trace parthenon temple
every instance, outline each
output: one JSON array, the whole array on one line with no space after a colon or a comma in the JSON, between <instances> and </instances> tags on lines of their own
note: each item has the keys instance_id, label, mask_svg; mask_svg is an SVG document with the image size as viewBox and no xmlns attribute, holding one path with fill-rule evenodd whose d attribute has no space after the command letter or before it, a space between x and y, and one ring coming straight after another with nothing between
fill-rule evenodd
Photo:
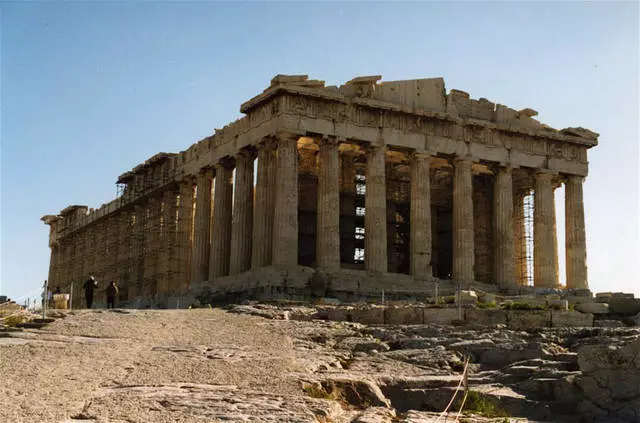
<instances>
[{"instance_id":1,"label":"parthenon temple","mask_svg":"<svg viewBox=\"0 0 640 423\"><path fill-rule=\"evenodd\" d=\"M251 293L264 296L342 295L353 298L378 296L382 289L389 295L418 295L431 289L434 284L478 284L501 291L527 286L559 288L558 249L554 190L564 184L565 222L566 288L588 289L583 196L583 182L588 170L587 150L597 144L598 134L583 128L554 129L534 119L538 112L528 108L517 110L453 89L446 91L443 78L380 82L381 76L360 76L338 87L304 76L274 76L269 87L239 107L244 116L179 153L160 153L118 177L118 198L94 210L77 204L41 219L50 226L50 254L49 285L69 288L73 281L77 289L92 274L100 282L118 281L121 301L138 299L171 306L173 299L206 289L214 293Z\"/></svg>"}]
</instances>

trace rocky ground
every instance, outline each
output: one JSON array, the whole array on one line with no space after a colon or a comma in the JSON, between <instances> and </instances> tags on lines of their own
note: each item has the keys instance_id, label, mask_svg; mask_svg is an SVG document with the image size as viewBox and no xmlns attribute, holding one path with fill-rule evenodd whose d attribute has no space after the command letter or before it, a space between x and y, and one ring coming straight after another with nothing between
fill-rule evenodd
<instances>
[{"instance_id":1,"label":"rocky ground","mask_svg":"<svg viewBox=\"0 0 640 423\"><path fill-rule=\"evenodd\" d=\"M578 328L514 331L499 327L408 325L367 326L359 323L312 320L314 309L245 305L223 309L168 310L91 310L67 312L42 329L0 330L0 422L207 422L230 421L314 422L454 422L464 396L464 382L445 416L439 417L456 392L468 357L467 393L460 422L640 422L640 328Z\"/></svg>"}]
</instances>

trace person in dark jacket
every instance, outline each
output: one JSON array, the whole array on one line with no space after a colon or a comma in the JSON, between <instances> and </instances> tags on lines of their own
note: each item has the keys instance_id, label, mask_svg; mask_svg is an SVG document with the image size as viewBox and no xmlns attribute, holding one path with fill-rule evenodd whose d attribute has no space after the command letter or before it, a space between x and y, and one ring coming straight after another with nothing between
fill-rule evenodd
<instances>
[{"instance_id":1,"label":"person in dark jacket","mask_svg":"<svg viewBox=\"0 0 640 423\"><path fill-rule=\"evenodd\" d=\"M98 285L96 280L95 280L94 276L90 276L90 278L84 283L83 288L85 293L85 297L87 308L92 308L94 294L94 290L96 289Z\"/></svg>"},{"instance_id":2,"label":"person in dark jacket","mask_svg":"<svg viewBox=\"0 0 640 423\"><path fill-rule=\"evenodd\" d=\"M111 281L105 290L107 299L107 308L115 308L115 299L117 296L118 292L118 288L114 281Z\"/></svg>"}]
</instances>

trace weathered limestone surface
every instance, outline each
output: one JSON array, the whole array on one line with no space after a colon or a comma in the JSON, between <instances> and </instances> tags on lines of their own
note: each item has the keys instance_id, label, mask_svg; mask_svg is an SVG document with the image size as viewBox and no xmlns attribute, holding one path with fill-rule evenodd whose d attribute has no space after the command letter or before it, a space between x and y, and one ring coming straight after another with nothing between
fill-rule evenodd
<instances>
[{"instance_id":1,"label":"weathered limestone surface","mask_svg":"<svg viewBox=\"0 0 640 423\"><path fill-rule=\"evenodd\" d=\"M313 281L313 295L321 295L335 285L352 287L354 293L390 292L421 296L435 280L489 285L489 290L523 290L532 278L526 265L532 262L536 287L555 288L558 283L558 252L553 189L566 184L566 235L567 279L569 288L587 288L585 232L582 182L588 171L587 150L597 144L598 134L583 128L554 129L534 119L538 112L531 109L516 110L458 90L446 90L442 78L380 82L381 76L357 77L338 87L300 75L277 75L264 91L240 106L245 115L179 153L159 153L118 177L118 198L93 210L78 204L42 218L50 227L49 245L52 253L49 273L50 285L76 291L89 274L103 282L117 278L124 297L162 305L196 287L212 286L224 279L225 288L244 287L245 272L248 280L256 280L267 265L289 270L295 265L313 266L325 272ZM264 296L282 294L293 281L286 275ZM257 184L253 192L251 160L243 155L258 150ZM523 207L523 195L534 194L534 207ZM212 207L211 185L215 168L216 188ZM533 251L526 245L533 227ZM236 166L235 199L231 176ZM197 187L196 205L193 200L194 177ZM180 190L174 207L177 186Z\"/></svg>"}]
</instances>

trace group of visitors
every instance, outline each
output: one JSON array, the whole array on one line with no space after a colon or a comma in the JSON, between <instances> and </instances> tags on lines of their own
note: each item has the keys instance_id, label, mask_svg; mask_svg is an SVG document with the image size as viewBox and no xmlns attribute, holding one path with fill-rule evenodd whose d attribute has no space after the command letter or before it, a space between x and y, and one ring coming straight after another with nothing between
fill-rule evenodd
<instances>
[{"instance_id":1,"label":"group of visitors","mask_svg":"<svg viewBox=\"0 0 640 423\"><path fill-rule=\"evenodd\" d=\"M83 285L85 295L86 305L88 309L92 308L94 297L94 293L98 288L98 283L93 276L90 277ZM107 308L115 308L115 303L117 295L119 291L117 286L115 282L111 281L104 291L106 295L107 301Z\"/></svg>"}]
</instances>

